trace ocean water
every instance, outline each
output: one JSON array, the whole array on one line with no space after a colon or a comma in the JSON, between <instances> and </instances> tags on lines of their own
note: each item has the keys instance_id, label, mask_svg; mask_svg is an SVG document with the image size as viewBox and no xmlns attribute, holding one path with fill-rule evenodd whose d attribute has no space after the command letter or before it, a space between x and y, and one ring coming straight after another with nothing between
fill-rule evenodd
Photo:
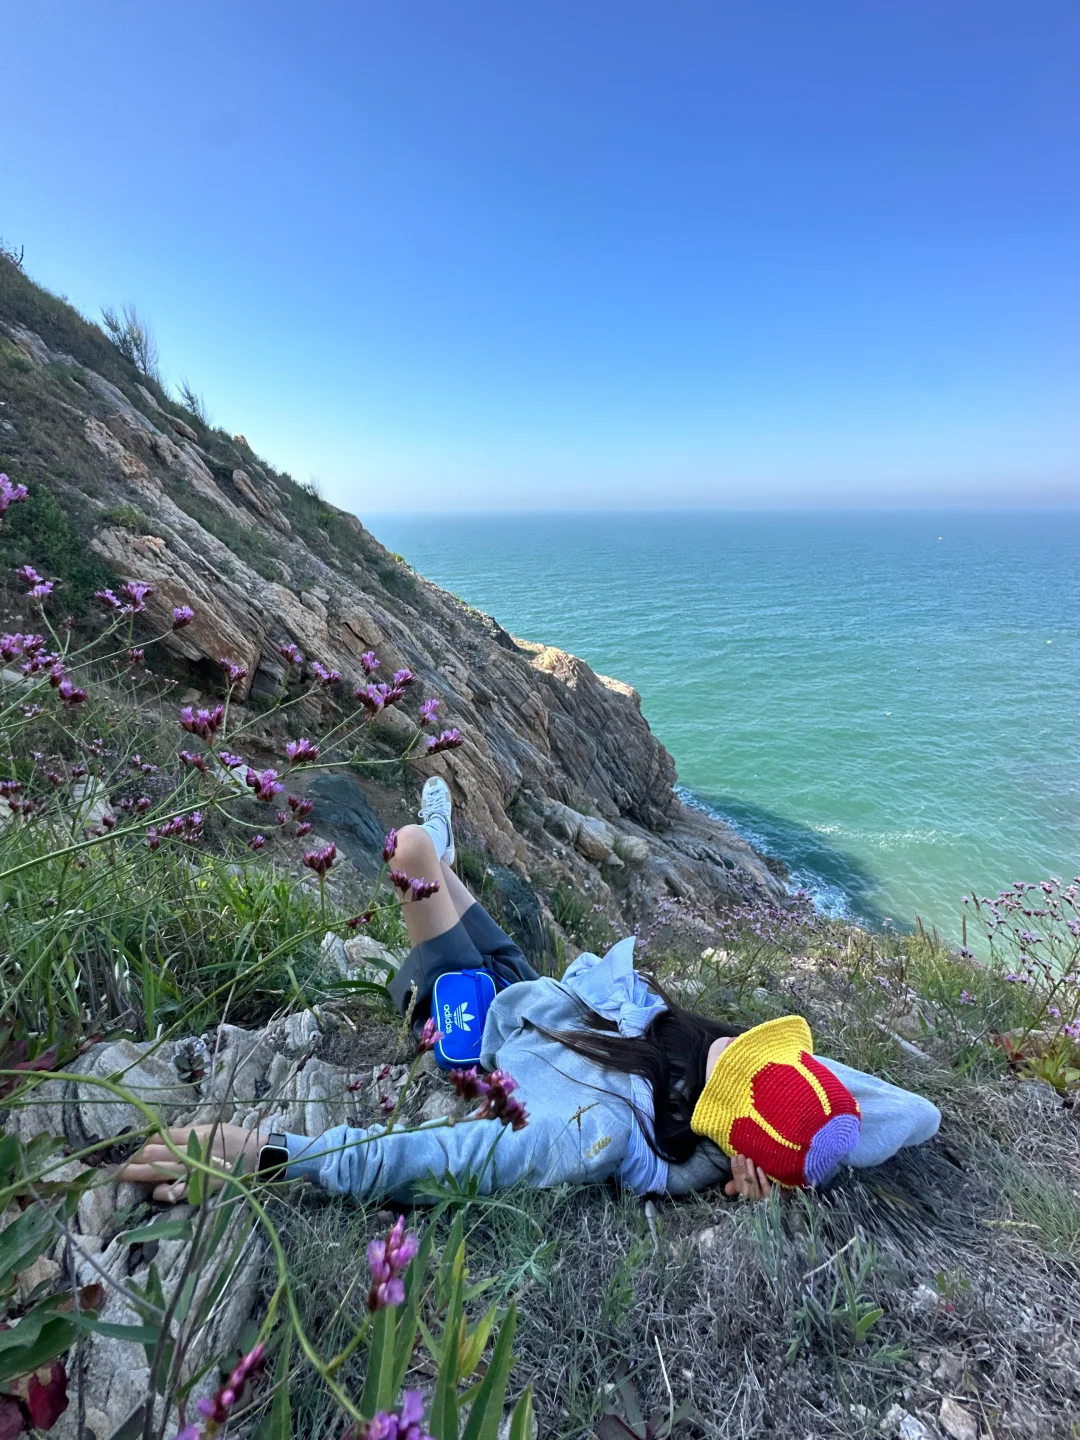
<instances>
[{"instance_id":1,"label":"ocean water","mask_svg":"<svg viewBox=\"0 0 1080 1440\"><path fill-rule=\"evenodd\" d=\"M649 723L674 756L685 798L734 823L751 841L788 862L792 874L831 912L906 926L918 915L952 937L959 932L962 893L1080 871L1080 513L880 513L850 514L603 514L376 517L375 536L432 580L494 616L515 634L561 646L638 688Z\"/></svg>"}]
</instances>

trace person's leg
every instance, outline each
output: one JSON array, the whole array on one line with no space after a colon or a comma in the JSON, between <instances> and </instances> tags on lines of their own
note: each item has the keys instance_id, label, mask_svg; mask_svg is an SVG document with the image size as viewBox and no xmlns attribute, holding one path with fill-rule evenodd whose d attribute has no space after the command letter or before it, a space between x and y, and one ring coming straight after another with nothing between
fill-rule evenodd
<instances>
[{"instance_id":1,"label":"person's leg","mask_svg":"<svg viewBox=\"0 0 1080 1440\"><path fill-rule=\"evenodd\" d=\"M439 879L440 889L423 900L403 899L402 913L412 946L409 957L389 983L390 996L404 1015L415 995L412 1015L414 1028L418 1028L429 1014L432 986L440 975L462 970L483 968L486 961L475 945L456 908L454 895L445 880L430 833L420 826L408 825L398 832L396 849L390 863L393 869L403 871L411 878Z\"/></svg>"},{"instance_id":2,"label":"person's leg","mask_svg":"<svg viewBox=\"0 0 1080 1440\"><path fill-rule=\"evenodd\" d=\"M441 867L443 885L452 900L464 928L483 959L484 965L508 983L539 978L538 974L528 962L514 940L506 934L444 861Z\"/></svg>"},{"instance_id":3,"label":"person's leg","mask_svg":"<svg viewBox=\"0 0 1080 1440\"><path fill-rule=\"evenodd\" d=\"M440 890L421 900L406 898L402 905L402 913L411 943L415 946L451 930L459 921L461 912L446 882L446 873L442 870L431 835L421 826L407 825L398 832L397 845L390 864L393 869L403 871L411 878L440 879Z\"/></svg>"}]
</instances>

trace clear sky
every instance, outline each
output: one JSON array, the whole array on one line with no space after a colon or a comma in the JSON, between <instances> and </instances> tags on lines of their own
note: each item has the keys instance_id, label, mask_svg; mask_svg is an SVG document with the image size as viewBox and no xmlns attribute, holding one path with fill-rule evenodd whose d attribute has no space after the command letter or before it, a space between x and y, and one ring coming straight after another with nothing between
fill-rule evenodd
<instances>
[{"instance_id":1,"label":"clear sky","mask_svg":"<svg viewBox=\"0 0 1080 1440\"><path fill-rule=\"evenodd\" d=\"M1078 0L637 0L191 0L181 7L107 0L0 4L0 236L25 246L29 273L91 314L132 299L154 324L167 380L191 379L217 422L245 433L259 452L357 510L929 503L1077 503L1080 495L1080 12Z\"/></svg>"}]
</instances>

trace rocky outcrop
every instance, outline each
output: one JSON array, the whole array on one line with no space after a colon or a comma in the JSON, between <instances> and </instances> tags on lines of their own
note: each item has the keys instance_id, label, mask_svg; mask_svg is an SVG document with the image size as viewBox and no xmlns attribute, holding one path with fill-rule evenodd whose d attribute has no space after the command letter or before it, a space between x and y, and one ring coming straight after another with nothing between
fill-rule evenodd
<instances>
[{"instance_id":1,"label":"rocky outcrop","mask_svg":"<svg viewBox=\"0 0 1080 1440\"><path fill-rule=\"evenodd\" d=\"M675 763L648 727L636 691L559 649L512 636L503 627L408 570L377 543L355 517L335 510L254 458L245 440L198 428L120 362L106 376L71 351L90 328L75 319L57 336L32 329L0 286L0 331L40 375L40 407L32 425L55 423L81 450L81 464L46 476L57 497L90 515L86 544L118 578L153 582L146 616L188 684L209 698L220 694L219 656L247 667L237 700L277 694L284 674L279 645L294 642L307 656L342 671L344 696L361 677L360 655L374 649L387 673L405 665L416 672L425 693L441 698L440 722L461 728L466 744L434 761L451 785L463 840L484 851L489 863L587 888L616 923L632 924L662 895L692 896L702 910L753 894L782 894L782 882L731 828L683 806L674 791ZM42 469L30 444L7 438L0 458L19 479L40 480ZM186 603L197 611L194 624L175 632L170 629L172 607ZM31 428L13 399L3 411L19 437ZM389 712L384 721L406 739L414 732L407 717Z\"/></svg>"}]
</instances>

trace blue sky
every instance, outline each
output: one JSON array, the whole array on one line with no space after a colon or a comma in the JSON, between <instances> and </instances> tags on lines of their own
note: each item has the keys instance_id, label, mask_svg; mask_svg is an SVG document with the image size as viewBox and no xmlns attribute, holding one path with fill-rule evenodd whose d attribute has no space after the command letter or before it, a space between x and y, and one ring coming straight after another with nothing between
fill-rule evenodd
<instances>
[{"instance_id":1,"label":"blue sky","mask_svg":"<svg viewBox=\"0 0 1080 1440\"><path fill-rule=\"evenodd\" d=\"M30 273L89 313L132 299L155 326L167 379L190 378L220 424L243 430L259 452L357 510L967 503L1075 503L1080 497L1080 89L1080 7L1075 0L778 0L756 5L726 0L351 0L347 3L55 3L4 6L4 122L0 130L0 236L25 246Z\"/></svg>"}]
</instances>

